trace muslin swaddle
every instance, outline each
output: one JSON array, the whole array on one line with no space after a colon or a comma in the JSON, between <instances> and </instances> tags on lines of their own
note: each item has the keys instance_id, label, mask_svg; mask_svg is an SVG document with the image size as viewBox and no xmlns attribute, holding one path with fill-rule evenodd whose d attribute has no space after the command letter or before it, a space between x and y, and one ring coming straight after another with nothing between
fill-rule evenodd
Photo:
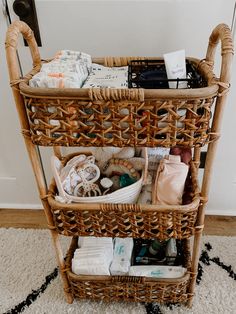
<instances>
[{"instance_id":1,"label":"muslin swaddle","mask_svg":"<svg viewBox=\"0 0 236 314\"><path fill-rule=\"evenodd\" d=\"M180 156L169 155L165 158L161 160L158 168L152 195L152 203L162 205L178 205L182 204L182 197L187 176L189 168L189 166L184 163L180 161Z\"/></svg>"},{"instance_id":2,"label":"muslin swaddle","mask_svg":"<svg viewBox=\"0 0 236 314\"><path fill-rule=\"evenodd\" d=\"M92 64L91 72L88 77L83 86L83 88L128 88L128 68L127 66L121 67L107 67L97 64Z\"/></svg>"}]
</instances>

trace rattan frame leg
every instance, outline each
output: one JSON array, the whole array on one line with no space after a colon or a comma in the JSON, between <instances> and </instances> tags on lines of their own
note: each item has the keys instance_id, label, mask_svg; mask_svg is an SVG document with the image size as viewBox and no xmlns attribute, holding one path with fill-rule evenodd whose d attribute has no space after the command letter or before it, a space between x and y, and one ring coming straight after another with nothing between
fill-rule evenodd
<instances>
[{"instance_id":1,"label":"rattan frame leg","mask_svg":"<svg viewBox=\"0 0 236 314\"><path fill-rule=\"evenodd\" d=\"M66 299L68 303L73 303L73 296L70 291L70 288L67 276L65 272L65 264L59 239L58 233L53 228L53 219L47 199L47 188L45 183L42 169L36 147L32 142L30 136L30 128L25 108L24 100L19 89L19 81L20 76L17 55L16 53L18 38L21 32L28 43L33 60L34 67L36 68L41 66L41 60L39 52L32 30L25 24L17 20L14 24L14 31L9 30L7 35L6 46L6 54L9 71L10 81L13 82L12 89L20 121L22 132L24 136L26 148L31 162L41 200L43 205L47 221L51 234L56 253L57 261L59 265L61 276L63 282ZM54 152L59 154L61 152L55 149Z\"/></svg>"},{"instance_id":2,"label":"rattan frame leg","mask_svg":"<svg viewBox=\"0 0 236 314\"><path fill-rule=\"evenodd\" d=\"M64 259L61 246L59 239L59 234L54 230L54 226L53 217L47 199L47 189L45 184L42 170L39 157L35 145L33 145L31 141L25 138L26 145L31 163L33 168L40 195L48 225L51 233L53 245L55 249L57 261L59 268L63 284L66 300L68 303L72 303L74 298L70 290L70 285L66 273L66 268Z\"/></svg>"},{"instance_id":3,"label":"rattan frame leg","mask_svg":"<svg viewBox=\"0 0 236 314\"><path fill-rule=\"evenodd\" d=\"M212 135L211 142L208 144L206 160L201 190L202 201L199 209L198 216L194 238L192 262L192 274L189 288L190 298L188 302L188 306L191 307L193 299L193 293L195 289L199 258L201 241L205 215L205 206L208 200L208 196L210 187L213 165L215 155L221 127L223 112L230 80L230 70L232 62L233 53L234 53L232 40L230 30L224 25L222 24L215 28L210 37L205 61L213 67L214 63L216 48L220 40L221 42L221 51L222 59L220 77L221 82L215 106L214 118L213 118L211 131ZM195 156L198 160L199 155L199 151L195 150Z\"/></svg>"}]
</instances>

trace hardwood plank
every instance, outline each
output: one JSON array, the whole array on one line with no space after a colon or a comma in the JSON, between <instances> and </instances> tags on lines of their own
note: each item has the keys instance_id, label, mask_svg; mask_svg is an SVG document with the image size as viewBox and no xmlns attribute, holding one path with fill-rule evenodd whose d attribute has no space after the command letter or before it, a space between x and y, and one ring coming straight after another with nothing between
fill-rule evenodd
<instances>
[{"instance_id":1,"label":"hardwood plank","mask_svg":"<svg viewBox=\"0 0 236 314\"><path fill-rule=\"evenodd\" d=\"M204 229L203 234L208 235L230 236L236 236L236 216L216 216L210 215L205 217L205 225Z\"/></svg>"},{"instance_id":2,"label":"hardwood plank","mask_svg":"<svg viewBox=\"0 0 236 314\"><path fill-rule=\"evenodd\" d=\"M4 227L9 228L9 227L18 228L24 228L43 229L47 228L47 224L45 216L43 210L16 209L0 209L0 227ZM203 234L208 235L231 236L236 236L236 216L214 216L210 215L205 217L205 226Z\"/></svg>"},{"instance_id":3,"label":"hardwood plank","mask_svg":"<svg viewBox=\"0 0 236 314\"><path fill-rule=\"evenodd\" d=\"M39 210L19 209L0 209L0 227L4 227L6 228L10 227L19 228L28 228L39 229L43 229L47 228L47 224L45 216L43 210Z\"/></svg>"}]
</instances>

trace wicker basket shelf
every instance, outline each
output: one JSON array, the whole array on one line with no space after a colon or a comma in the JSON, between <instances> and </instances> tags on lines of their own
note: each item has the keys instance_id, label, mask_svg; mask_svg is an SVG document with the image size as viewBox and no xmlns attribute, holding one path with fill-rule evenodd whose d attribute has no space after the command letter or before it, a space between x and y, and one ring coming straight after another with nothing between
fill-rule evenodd
<instances>
[{"instance_id":1,"label":"wicker basket shelf","mask_svg":"<svg viewBox=\"0 0 236 314\"><path fill-rule=\"evenodd\" d=\"M176 279L158 279L145 277L123 276L96 276L76 275L71 270L71 262L75 249L77 248L78 238L74 237L72 240L71 245L66 258L66 269L71 291L74 297L81 299L87 299L109 301L132 301L137 302L182 303L187 302L191 295L188 291L190 280L190 275L191 261L189 240L183 240L183 267L187 268L187 272L183 277Z\"/></svg>"},{"instance_id":2,"label":"wicker basket shelf","mask_svg":"<svg viewBox=\"0 0 236 314\"><path fill-rule=\"evenodd\" d=\"M20 84L21 95L24 95L24 100L27 111L30 129L28 133L33 143L37 145L48 146L58 145L65 146L141 146L151 147L160 146L168 147L176 145L186 145L193 147L197 145L202 146L208 143L215 136L211 132L211 112L219 87L213 79L214 75L211 67L200 60L193 60L209 86L190 90L157 90L131 89L125 90L103 89L63 89L63 96L61 89L42 89L29 87L28 82L35 71L30 74ZM102 59L100 63L107 64L106 59ZM121 65L127 65L128 59ZM182 116L179 112L185 112ZM126 111L122 111L125 107Z\"/></svg>"},{"instance_id":3,"label":"wicker basket shelf","mask_svg":"<svg viewBox=\"0 0 236 314\"><path fill-rule=\"evenodd\" d=\"M143 204L128 204L80 203L75 203L65 204L56 200L57 190L55 180L53 179L49 188L48 201L54 222L51 228L55 230L62 235L69 236L125 237L142 238L158 238L162 240L173 237L177 239L182 239L190 237L194 234L200 200L200 191L197 178L197 170L193 162L190 166L190 175L192 191L192 201L189 205L166 206ZM77 153L70 154L63 158L63 164L64 164Z\"/></svg>"},{"instance_id":4,"label":"wicker basket shelf","mask_svg":"<svg viewBox=\"0 0 236 314\"><path fill-rule=\"evenodd\" d=\"M202 232L204 225L204 211L209 192L213 161L220 132L224 106L230 84L230 70L234 51L231 33L227 25L221 24L216 27L210 36L205 60L189 58L204 80L204 85L198 88L178 89L145 89L139 88L117 89L64 89L30 88L29 83L30 78L39 71L43 63L32 31L24 22L16 21L9 27L6 38L6 52L11 86L19 116L22 131L37 183L48 224L51 231L67 301L72 304L74 297L108 301L121 300L143 302L185 302L191 306L195 288ZM170 147L181 145L191 147L193 152L193 164L191 168L191 175L193 188L192 203L184 206L162 206L146 205L81 203L75 204L63 204L56 201L55 196L57 192L54 180L48 190L36 145L53 146L53 152L60 160L64 158L60 146L100 146ZM148 278L89 276L77 276L71 272L71 259L76 246L76 236L87 236L129 237L138 238L180 239L186 242L186 255L187 275L177 280L159 280ZM33 70L22 78L18 69L17 41L21 33L28 43L33 61ZM125 66L138 57L107 57L93 59L94 62L108 66ZM197 179L201 153L203 145L207 150L206 161L201 188L198 188ZM65 263L59 239L59 234L74 237ZM221 69L219 79L214 75L214 63L216 48L221 41ZM188 243L191 236L194 236L190 262L190 251ZM160 59L161 58L137 58L142 59Z\"/></svg>"}]
</instances>

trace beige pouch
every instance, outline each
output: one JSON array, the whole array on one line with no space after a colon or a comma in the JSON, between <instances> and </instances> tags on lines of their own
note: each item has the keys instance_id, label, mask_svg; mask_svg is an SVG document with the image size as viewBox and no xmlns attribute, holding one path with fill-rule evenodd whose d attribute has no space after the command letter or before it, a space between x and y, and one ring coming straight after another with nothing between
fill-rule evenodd
<instances>
[{"instance_id":1,"label":"beige pouch","mask_svg":"<svg viewBox=\"0 0 236 314\"><path fill-rule=\"evenodd\" d=\"M181 161L180 156L168 155L167 157L161 160L158 168L152 195L152 203L160 205L182 205L182 197L184 190L185 182L188 174L189 166L182 162Z\"/></svg>"}]
</instances>

